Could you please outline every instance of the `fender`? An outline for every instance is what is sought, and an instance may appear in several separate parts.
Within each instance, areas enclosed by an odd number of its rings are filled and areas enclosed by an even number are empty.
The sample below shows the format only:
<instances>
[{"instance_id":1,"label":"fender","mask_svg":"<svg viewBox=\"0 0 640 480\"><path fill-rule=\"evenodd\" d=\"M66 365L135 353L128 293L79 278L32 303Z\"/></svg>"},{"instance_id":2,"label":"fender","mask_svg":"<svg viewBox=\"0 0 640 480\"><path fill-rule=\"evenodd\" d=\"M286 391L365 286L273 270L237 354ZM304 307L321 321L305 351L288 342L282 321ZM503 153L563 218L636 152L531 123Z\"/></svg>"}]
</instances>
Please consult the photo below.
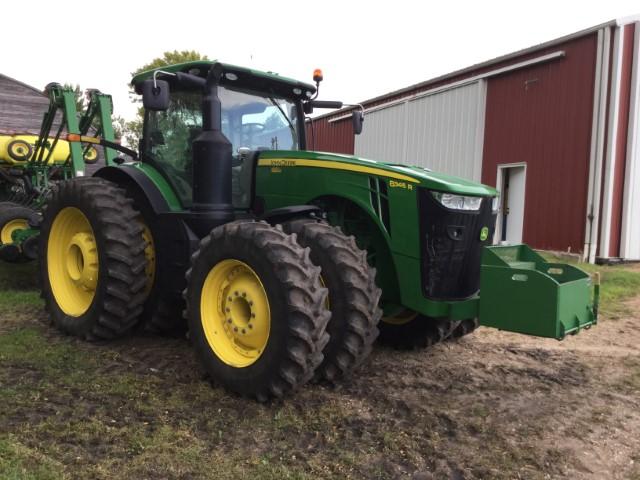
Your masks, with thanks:
<instances>
[{"instance_id":1,"label":"fender","mask_svg":"<svg viewBox=\"0 0 640 480\"><path fill-rule=\"evenodd\" d=\"M159 189L148 176L142 171L132 166L124 165L118 167L112 166L103 167L96 171L92 176L108 180L120 185L127 186L134 185L141 190L144 194L155 214L159 215L170 212L169 205Z\"/></svg>"}]
</instances>

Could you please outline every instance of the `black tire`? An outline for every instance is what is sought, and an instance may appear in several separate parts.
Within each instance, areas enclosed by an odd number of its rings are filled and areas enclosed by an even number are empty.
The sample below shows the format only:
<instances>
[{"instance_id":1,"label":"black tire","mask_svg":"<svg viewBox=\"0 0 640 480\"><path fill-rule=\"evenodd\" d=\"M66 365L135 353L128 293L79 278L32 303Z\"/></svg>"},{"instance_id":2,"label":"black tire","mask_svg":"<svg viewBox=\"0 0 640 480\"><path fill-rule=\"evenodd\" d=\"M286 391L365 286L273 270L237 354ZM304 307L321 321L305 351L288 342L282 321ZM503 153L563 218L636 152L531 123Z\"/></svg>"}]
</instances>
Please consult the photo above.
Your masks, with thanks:
<instances>
[{"instance_id":1,"label":"black tire","mask_svg":"<svg viewBox=\"0 0 640 480\"><path fill-rule=\"evenodd\" d=\"M142 223L147 227L155 253L153 283L145 301L140 325L143 330L151 334L173 337L183 337L187 330L187 323L183 315L185 305L182 293L186 285L185 273L189 265L189 241L182 222L178 219L165 218L161 221L150 205L143 192L131 186L127 186L127 195L134 200L134 208L140 212Z\"/></svg>"},{"instance_id":2,"label":"black tire","mask_svg":"<svg viewBox=\"0 0 640 480\"><path fill-rule=\"evenodd\" d=\"M53 189L51 197L44 210L39 245L39 256L42 296L45 301L45 308L50 314L52 323L63 332L89 340L107 340L123 336L133 328L138 320L145 297L145 259L141 225L136 220L139 214L132 206L132 200L126 197L125 192L112 182L97 178L80 178L58 183ZM98 272L94 294L90 304L83 313L76 315L65 313L53 293L48 268L53 260L49 260L49 239L55 218L68 207L73 207L82 213L91 227L97 252ZM56 256L54 248L52 258Z\"/></svg>"},{"instance_id":3,"label":"black tire","mask_svg":"<svg viewBox=\"0 0 640 480\"><path fill-rule=\"evenodd\" d=\"M33 147L27 142L23 140L18 139L12 141L7 144L7 152L10 158L15 161L22 162L28 161L33 152Z\"/></svg>"},{"instance_id":4,"label":"black tire","mask_svg":"<svg viewBox=\"0 0 640 480\"><path fill-rule=\"evenodd\" d=\"M0 205L0 245L11 244L10 239L10 230L5 231L5 227L11 222L16 220L26 224L28 227L28 222L36 217L37 213L29 207L25 207L11 202L2 202ZM1 259L8 263L25 263L33 260L28 256L23 254L21 247L16 245L2 250Z\"/></svg>"},{"instance_id":5,"label":"black tire","mask_svg":"<svg viewBox=\"0 0 640 480\"><path fill-rule=\"evenodd\" d=\"M323 352L324 360L316 372L316 379L332 381L347 375L362 364L368 357L379 333L377 325L383 313L378 305L382 291L375 285L375 271L367 262L367 254L357 246L354 237L345 235L339 228L323 223L306 219L292 221L283 225L285 232L297 234L297 241L301 246L311 248L311 261L322 269L322 278L325 285L329 290L328 303L332 315L327 328L330 339Z\"/></svg>"},{"instance_id":6,"label":"black tire","mask_svg":"<svg viewBox=\"0 0 640 480\"><path fill-rule=\"evenodd\" d=\"M10 208L23 206L20 204L15 202L9 201L0 201L0 212L5 211L3 210Z\"/></svg>"},{"instance_id":7,"label":"black tire","mask_svg":"<svg viewBox=\"0 0 640 480\"><path fill-rule=\"evenodd\" d=\"M417 314L407 311L401 324L397 319L384 319L379 323L380 333L380 343L399 350L412 350L428 348L446 339L451 334L455 324L450 320L434 318L430 318L423 315Z\"/></svg>"},{"instance_id":8,"label":"black tire","mask_svg":"<svg viewBox=\"0 0 640 480\"><path fill-rule=\"evenodd\" d=\"M450 339L454 340L470 334L474 332L478 328L479 324L479 320L476 318L470 319L462 320L456 327L452 332Z\"/></svg>"},{"instance_id":9,"label":"black tire","mask_svg":"<svg viewBox=\"0 0 640 480\"><path fill-rule=\"evenodd\" d=\"M23 206L15 204L9 204L9 202L2 202L0 205L0 233L10 221L21 220L28 224L29 220L33 219L37 214L33 209ZM8 238L2 238L2 236L7 236L3 234L0 238L0 244L5 243L11 243L4 241Z\"/></svg>"},{"instance_id":10,"label":"black tire","mask_svg":"<svg viewBox=\"0 0 640 480\"><path fill-rule=\"evenodd\" d=\"M29 219L36 215L35 211L27 207L11 202L0 202L0 246L5 245L11 245L10 237L12 228L5 230L9 223L16 220L28 224ZM21 246L13 245L3 248L0 258L8 263L25 263L33 260L23 253Z\"/></svg>"},{"instance_id":11,"label":"black tire","mask_svg":"<svg viewBox=\"0 0 640 480\"><path fill-rule=\"evenodd\" d=\"M210 377L231 391L263 401L274 397L280 398L296 389L308 381L323 359L322 351L329 339L325 330L331 314L324 306L328 290L321 285L319 267L314 266L309 257L309 250L299 246L293 236L285 234L280 226L273 227L264 222L238 221L218 227L201 241L199 250L192 256L191 267L187 273L187 288L184 293L187 306L186 314L189 322L190 337L199 359ZM268 301L270 315L268 338L256 359L241 368L233 366L218 356L208 342L204 330L201 312L201 299L205 280L211 271L225 260L237 260L250 267L259 279ZM218 305L218 318L225 314Z\"/></svg>"}]
</instances>

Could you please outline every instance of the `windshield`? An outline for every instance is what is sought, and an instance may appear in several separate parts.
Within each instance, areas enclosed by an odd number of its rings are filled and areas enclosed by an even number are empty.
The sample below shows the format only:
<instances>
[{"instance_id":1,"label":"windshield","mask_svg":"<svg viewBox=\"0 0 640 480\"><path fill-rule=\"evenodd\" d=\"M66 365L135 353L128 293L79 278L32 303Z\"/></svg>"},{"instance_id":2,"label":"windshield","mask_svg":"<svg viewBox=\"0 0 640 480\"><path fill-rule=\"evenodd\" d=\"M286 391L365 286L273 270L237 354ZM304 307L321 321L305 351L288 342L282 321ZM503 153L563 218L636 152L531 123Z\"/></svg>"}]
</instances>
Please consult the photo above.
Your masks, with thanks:
<instances>
[{"instance_id":1,"label":"windshield","mask_svg":"<svg viewBox=\"0 0 640 480\"><path fill-rule=\"evenodd\" d=\"M240 148L245 148L253 151L260 150L299 150L297 108L292 100L269 94L235 90L221 85L218 91L222 108L222 131L231 143L234 156L234 174L243 169L243 179L252 172L241 164L250 157L238 154ZM164 171L180 197L185 206L191 204L192 164L192 155L191 142L202 132L202 115L201 111L202 93L198 91L173 91L171 95L170 107L165 111L148 111L147 124L145 128L145 156L159 168Z\"/></svg>"}]
</instances>

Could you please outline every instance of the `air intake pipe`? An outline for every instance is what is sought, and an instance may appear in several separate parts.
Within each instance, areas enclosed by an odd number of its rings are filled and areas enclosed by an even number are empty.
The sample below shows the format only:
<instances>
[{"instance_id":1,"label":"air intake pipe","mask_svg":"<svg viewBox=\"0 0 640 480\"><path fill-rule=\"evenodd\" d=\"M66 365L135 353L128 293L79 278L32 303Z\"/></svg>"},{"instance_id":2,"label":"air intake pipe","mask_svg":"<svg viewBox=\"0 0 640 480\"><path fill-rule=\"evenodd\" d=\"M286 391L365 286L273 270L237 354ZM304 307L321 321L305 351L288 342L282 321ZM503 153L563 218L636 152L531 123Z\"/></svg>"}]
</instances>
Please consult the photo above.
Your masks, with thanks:
<instances>
[{"instance_id":1,"label":"air intake pipe","mask_svg":"<svg viewBox=\"0 0 640 480\"><path fill-rule=\"evenodd\" d=\"M218 86L223 73L221 64L214 64L210 69L204 89L204 97L202 105L203 121L202 131L192 142L193 162L193 173L192 210L196 215L192 218L196 221L194 226L197 234L204 235L211 229L217 226L234 220L234 211L232 201L232 145L221 130L221 104L218 94Z\"/></svg>"}]
</instances>

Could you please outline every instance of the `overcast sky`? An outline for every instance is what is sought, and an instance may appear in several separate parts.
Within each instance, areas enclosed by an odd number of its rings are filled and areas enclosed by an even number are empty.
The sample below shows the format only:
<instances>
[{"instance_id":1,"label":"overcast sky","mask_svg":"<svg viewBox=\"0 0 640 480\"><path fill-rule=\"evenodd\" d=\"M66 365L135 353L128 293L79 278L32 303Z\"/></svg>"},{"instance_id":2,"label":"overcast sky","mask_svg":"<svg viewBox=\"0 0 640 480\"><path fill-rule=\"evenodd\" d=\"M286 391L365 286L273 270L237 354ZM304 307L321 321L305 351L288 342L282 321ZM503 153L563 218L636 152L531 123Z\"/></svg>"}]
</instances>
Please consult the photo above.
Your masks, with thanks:
<instances>
[{"instance_id":1,"label":"overcast sky","mask_svg":"<svg viewBox=\"0 0 640 480\"><path fill-rule=\"evenodd\" d=\"M113 95L116 113L130 119L136 113L127 93L131 72L168 50L192 49L225 62L271 71L310 82L313 69L319 66L325 72L320 98L354 103L476 63L614 19L640 13L640 1L621 0L568 2L560 0L514 1L444 1L436 2L395 0L386 2L364 1L215 1L201 2L186 0L174 2L64 0L60 2L17 1L3 2L0 56L0 72L38 88L54 81L96 88Z\"/></svg>"}]
</instances>

